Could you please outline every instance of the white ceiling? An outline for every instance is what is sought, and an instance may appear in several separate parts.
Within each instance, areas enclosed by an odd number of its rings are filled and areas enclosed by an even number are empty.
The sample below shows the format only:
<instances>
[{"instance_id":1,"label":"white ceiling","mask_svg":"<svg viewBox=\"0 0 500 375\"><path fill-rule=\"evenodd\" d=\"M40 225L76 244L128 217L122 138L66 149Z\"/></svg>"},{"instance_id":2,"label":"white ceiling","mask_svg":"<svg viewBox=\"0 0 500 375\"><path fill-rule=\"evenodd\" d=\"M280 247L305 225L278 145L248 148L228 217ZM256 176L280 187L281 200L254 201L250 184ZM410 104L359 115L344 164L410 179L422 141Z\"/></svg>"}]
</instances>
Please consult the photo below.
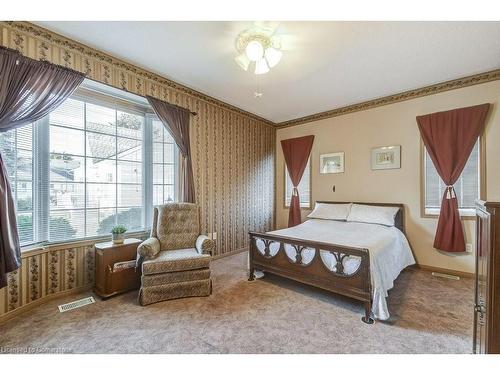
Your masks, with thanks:
<instances>
[{"instance_id":1,"label":"white ceiling","mask_svg":"<svg viewBox=\"0 0 500 375\"><path fill-rule=\"evenodd\" d=\"M70 22L35 22L49 29L130 62L274 122L284 121L444 81L500 68L500 22L289 22L271 23L283 37L286 50L280 63L267 74L260 76L241 70L233 60L235 53L234 42L238 33L251 26L253 22ZM263 98L254 99L254 91L263 92Z\"/></svg>"}]
</instances>

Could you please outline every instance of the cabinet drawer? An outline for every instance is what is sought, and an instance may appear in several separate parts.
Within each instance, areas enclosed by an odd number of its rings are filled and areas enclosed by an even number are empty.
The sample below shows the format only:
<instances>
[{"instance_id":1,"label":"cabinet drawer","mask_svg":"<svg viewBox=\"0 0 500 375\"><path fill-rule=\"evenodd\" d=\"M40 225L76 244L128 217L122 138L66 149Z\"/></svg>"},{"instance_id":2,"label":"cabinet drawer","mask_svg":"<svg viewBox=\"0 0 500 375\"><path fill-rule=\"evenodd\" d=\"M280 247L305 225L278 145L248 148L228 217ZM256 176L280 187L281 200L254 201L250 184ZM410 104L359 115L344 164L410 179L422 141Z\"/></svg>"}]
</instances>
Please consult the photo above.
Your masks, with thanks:
<instances>
[{"instance_id":1,"label":"cabinet drawer","mask_svg":"<svg viewBox=\"0 0 500 375\"><path fill-rule=\"evenodd\" d=\"M119 293L124 292L129 290L138 289L140 285L140 272L136 272L134 268L130 268L119 270L113 272L111 267L109 267L107 275L107 289L115 293Z\"/></svg>"}]
</instances>

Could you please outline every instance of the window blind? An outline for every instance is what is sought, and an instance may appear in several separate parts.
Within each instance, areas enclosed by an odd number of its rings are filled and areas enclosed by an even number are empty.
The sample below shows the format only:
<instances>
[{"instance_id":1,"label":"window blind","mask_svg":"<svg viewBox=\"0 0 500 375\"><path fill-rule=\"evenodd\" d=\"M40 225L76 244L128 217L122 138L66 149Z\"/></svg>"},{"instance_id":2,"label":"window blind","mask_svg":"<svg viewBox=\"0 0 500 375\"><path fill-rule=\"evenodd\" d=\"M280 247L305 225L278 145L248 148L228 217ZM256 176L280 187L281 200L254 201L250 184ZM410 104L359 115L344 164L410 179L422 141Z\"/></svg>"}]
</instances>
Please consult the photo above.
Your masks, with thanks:
<instances>
[{"instance_id":1,"label":"window blind","mask_svg":"<svg viewBox=\"0 0 500 375\"><path fill-rule=\"evenodd\" d=\"M460 209L473 209L475 206L475 200L479 198L480 188L480 180L479 176L480 168L480 149L478 140L475 145L460 177L454 185L458 203ZM439 176L433 163L426 149L424 162L425 176L425 206L426 210L440 210L441 202L446 186Z\"/></svg>"},{"instance_id":2,"label":"window blind","mask_svg":"<svg viewBox=\"0 0 500 375\"><path fill-rule=\"evenodd\" d=\"M73 238L89 237L107 234L115 224L124 224L130 231L144 229L142 204L142 144L146 117L104 106L78 100L70 99L50 115L50 211L49 242L57 241Z\"/></svg>"},{"instance_id":3,"label":"window blind","mask_svg":"<svg viewBox=\"0 0 500 375\"><path fill-rule=\"evenodd\" d=\"M33 127L31 124L26 126L8 131L0 134L0 151L8 172L8 177L11 185L13 197L16 203L17 215L17 223L21 244L22 245L34 242L34 231L33 214L34 208L33 185Z\"/></svg>"},{"instance_id":4,"label":"window blind","mask_svg":"<svg viewBox=\"0 0 500 375\"><path fill-rule=\"evenodd\" d=\"M0 151L6 163L17 207L20 239L23 246L37 242L58 242L107 235L115 224L124 224L129 231L145 230L151 220L146 217L153 205L176 200L178 149L173 140L158 119L151 114L113 105L112 99L99 104L95 97L87 100L80 94L67 100L55 111L35 124L16 129L0 135ZM148 188L154 185L155 194L151 195Z\"/></svg>"},{"instance_id":5,"label":"window blind","mask_svg":"<svg viewBox=\"0 0 500 375\"><path fill-rule=\"evenodd\" d=\"M310 157L306 166L301 180L298 187L300 202L300 207L310 207L311 199L311 188L310 184L311 180L311 168L310 164L311 160ZM286 207L290 206L293 187L288 171L285 164L285 205Z\"/></svg>"},{"instance_id":6,"label":"window blind","mask_svg":"<svg viewBox=\"0 0 500 375\"><path fill-rule=\"evenodd\" d=\"M176 153L176 145L173 139L160 120L152 120L153 134L153 205L158 205L178 200L174 182L177 180Z\"/></svg>"}]
</instances>

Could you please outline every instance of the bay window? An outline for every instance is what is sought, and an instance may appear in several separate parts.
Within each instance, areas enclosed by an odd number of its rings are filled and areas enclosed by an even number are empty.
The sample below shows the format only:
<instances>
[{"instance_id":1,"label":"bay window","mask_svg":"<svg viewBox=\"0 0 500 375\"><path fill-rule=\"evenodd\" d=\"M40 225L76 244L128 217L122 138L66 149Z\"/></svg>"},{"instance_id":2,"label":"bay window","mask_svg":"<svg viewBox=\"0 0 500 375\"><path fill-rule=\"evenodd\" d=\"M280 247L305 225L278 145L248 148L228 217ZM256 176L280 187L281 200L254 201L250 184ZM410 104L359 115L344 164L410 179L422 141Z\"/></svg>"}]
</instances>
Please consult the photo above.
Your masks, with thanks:
<instances>
[{"instance_id":1,"label":"bay window","mask_svg":"<svg viewBox=\"0 0 500 375\"><path fill-rule=\"evenodd\" d=\"M160 121L156 119L152 121L153 133L153 204L156 205L174 201L176 196L175 191L175 181L178 181L178 156L177 147L173 139Z\"/></svg>"},{"instance_id":2,"label":"bay window","mask_svg":"<svg viewBox=\"0 0 500 375\"><path fill-rule=\"evenodd\" d=\"M11 130L5 133L0 133L0 151L8 172L8 176L12 191L12 195L16 203L18 228L21 244L22 245L33 242L34 234L33 216L34 208L33 185L33 125L28 125L21 128Z\"/></svg>"},{"instance_id":3,"label":"bay window","mask_svg":"<svg viewBox=\"0 0 500 375\"><path fill-rule=\"evenodd\" d=\"M5 161L17 207L18 229L22 246L37 243L50 243L95 237L109 234L113 225L124 224L130 232L146 230L151 225L152 205L177 200L178 150L173 140L146 102L130 102L107 95L94 94L88 90L80 90L55 111L36 123L0 134L0 151Z\"/></svg>"}]
</instances>

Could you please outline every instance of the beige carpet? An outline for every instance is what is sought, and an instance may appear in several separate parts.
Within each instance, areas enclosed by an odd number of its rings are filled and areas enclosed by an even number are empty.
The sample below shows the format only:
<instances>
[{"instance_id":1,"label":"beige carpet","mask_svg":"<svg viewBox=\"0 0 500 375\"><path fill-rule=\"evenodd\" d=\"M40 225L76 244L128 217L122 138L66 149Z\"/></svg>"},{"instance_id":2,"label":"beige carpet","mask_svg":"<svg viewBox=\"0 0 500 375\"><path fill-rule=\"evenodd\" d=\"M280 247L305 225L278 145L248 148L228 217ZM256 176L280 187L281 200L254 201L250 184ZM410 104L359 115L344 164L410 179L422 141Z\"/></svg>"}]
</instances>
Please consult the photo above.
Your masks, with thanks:
<instances>
[{"instance_id":1,"label":"beige carpet","mask_svg":"<svg viewBox=\"0 0 500 375\"><path fill-rule=\"evenodd\" d=\"M135 291L104 301L65 313L58 313L57 305L85 296L91 293L63 297L40 306L0 325L0 353L10 348L27 348L58 349L73 353L471 353L473 283L469 280L457 281L433 278L428 272L408 270L401 274L389 296L389 308L392 314L391 321L367 325L360 321L364 309L361 303L310 287L270 275L253 282L246 281L246 253L213 261L214 293L211 297L186 299L164 302L144 307L138 306Z\"/></svg>"}]
</instances>

